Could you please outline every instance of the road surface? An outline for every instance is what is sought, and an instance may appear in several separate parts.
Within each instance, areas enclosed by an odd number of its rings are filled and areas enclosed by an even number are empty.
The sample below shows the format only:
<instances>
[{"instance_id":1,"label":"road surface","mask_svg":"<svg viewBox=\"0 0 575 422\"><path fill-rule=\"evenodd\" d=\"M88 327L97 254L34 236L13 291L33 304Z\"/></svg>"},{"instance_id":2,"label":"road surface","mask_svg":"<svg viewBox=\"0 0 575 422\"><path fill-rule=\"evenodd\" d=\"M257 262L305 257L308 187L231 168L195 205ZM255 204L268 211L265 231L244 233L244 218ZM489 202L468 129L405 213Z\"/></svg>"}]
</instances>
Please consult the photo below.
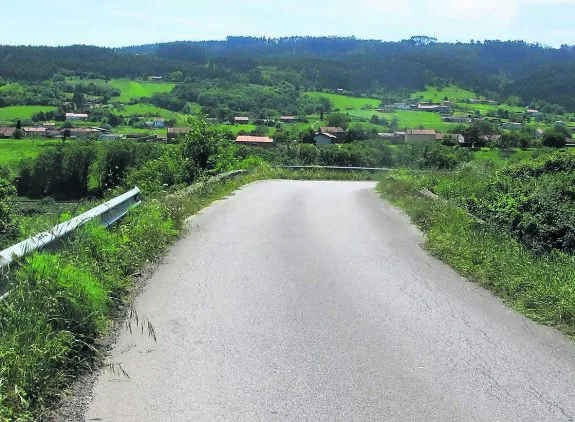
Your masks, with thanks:
<instances>
[{"instance_id":1,"label":"road surface","mask_svg":"<svg viewBox=\"0 0 575 422\"><path fill-rule=\"evenodd\" d=\"M378 197L371 182L319 182L271 181L252 184L201 213L190 222L190 234L173 247L137 301L137 308L151 320L157 333L157 343L143 335L122 333L110 359L123 365L130 380L103 371L96 383L86 419L92 421L570 421L575 415L575 346L552 329L541 327L515 313L487 292L462 278L420 248L421 237L404 215Z\"/></svg>"}]
</instances>

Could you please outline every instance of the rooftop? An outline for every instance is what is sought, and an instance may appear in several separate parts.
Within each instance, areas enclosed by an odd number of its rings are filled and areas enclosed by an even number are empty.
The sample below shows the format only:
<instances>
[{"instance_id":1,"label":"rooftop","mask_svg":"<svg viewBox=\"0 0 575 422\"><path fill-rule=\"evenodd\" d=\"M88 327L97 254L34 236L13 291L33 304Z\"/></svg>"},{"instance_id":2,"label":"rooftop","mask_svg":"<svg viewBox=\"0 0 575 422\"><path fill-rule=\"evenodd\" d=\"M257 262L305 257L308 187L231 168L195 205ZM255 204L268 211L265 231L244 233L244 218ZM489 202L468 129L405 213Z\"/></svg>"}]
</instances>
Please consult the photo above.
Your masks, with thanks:
<instances>
[{"instance_id":1,"label":"rooftop","mask_svg":"<svg viewBox=\"0 0 575 422\"><path fill-rule=\"evenodd\" d=\"M436 135L436 131L435 130L417 129L408 129L407 133L409 134L416 135Z\"/></svg>"},{"instance_id":2,"label":"rooftop","mask_svg":"<svg viewBox=\"0 0 575 422\"><path fill-rule=\"evenodd\" d=\"M272 143L275 141L274 140L268 137L258 136L239 136L236 138L236 142L245 143Z\"/></svg>"}]
</instances>

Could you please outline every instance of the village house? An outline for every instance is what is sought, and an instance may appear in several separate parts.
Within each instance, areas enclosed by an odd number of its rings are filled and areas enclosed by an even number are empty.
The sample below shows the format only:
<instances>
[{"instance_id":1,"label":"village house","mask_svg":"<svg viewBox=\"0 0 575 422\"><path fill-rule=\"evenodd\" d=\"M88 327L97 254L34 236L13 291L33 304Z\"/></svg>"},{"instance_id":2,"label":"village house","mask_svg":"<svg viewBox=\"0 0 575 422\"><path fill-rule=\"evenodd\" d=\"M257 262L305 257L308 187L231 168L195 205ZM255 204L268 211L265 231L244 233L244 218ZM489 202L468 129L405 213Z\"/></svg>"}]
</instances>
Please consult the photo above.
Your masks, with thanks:
<instances>
[{"instance_id":1,"label":"village house","mask_svg":"<svg viewBox=\"0 0 575 422\"><path fill-rule=\"evenodd\" d=\"M173 141L178 137L186 134L189 132L189 128L185 127L173 127L167 129L167 142L169 143Z\"/></svg>"},{"instance_id":2,"label":"village house","mask_svg":"<svg viewBox=\"0 0 575 422\"><path fill-rule=\"evenodd\" d=\"M88 119L88 114L80 113L79 114L75 113L66 113L66 119L67 121L80 120L84 120Z\"/></svg>"},{"instance_id":3,"label":"village house","mask_svg":"<svg viewBox=\"0 0 575 422\"><path fill-rule=\"evenodd\" d=\"M521 123L511 122L506 122L502 124L502 126L503 128L509 130L517 130L521 129L522 125Z\"/></svg>"},{"instance_id":4,"label":"village house","mask_svg":"<svg viewBox=\"0 0 575 422\"><path fill-rule=\"evenodd\" d=\"M443 114L448 114L450 111L449 107L444 105L428 104L418 104L417 109L418 111L435 112Z\"/></svg>"},{"instance_id":5,"label":"village house","mask_svg":"<svg viewBox=\"0 0 575 422\"><path fill-rule=\"evenodd\" d=\"M68 132L70 137L75 138L86 138L99 135L100 131L96 129L92 128L69 128L71 129L66 129ZM62 134L64 134L64 131L61 131Z\"/></svg>"},{"instance_id":6,"label":"village house","mask_svg":"<svg viewBox=\"0 0 575 422\"><path fill-rule=\"evenodd\" d=\"M460 116L446 116L442 117L442 119L444 122L455 123L469 123L471 122L471 118L470 117Z\"/></svg>"},{"instance_id":7,"label":"village house","mask_svg":"<svg viewBox=\"0 0 575 422\"><path fill-rule=\"evenodd\" d=\"M103 133L99 135L98 139L101 141L115 141L121 139L123 139L123 135L119 134L107 133Z\"/></svg>"},{"instance_id":8,"label":"village house","mask_svg":"<svg viewBox=\"0 0 575 422\"><path fill-rule=\"evenodd\" d=\"M262 147L267 147L267 148L276 146L274 140L268 137L260 136L242 136L237 137L235 141L237 144L242 145Z\"/></svg>"},{"instance_id":9,"label":"village house","mask_svg":"<svg viewBox=\"0 0 575 422\"><path fill-rule=\"evenodd\" d=\"M281 116L280 120L284 123L294 123L298 121L298 118L294 116Z\"/></svg>"},{"instance_id":10,"label":"village house","mask_svg":"<svg viewBox=\"0 0 575 422\"><path fill-rule=\"evenodd\" d=\"M46 133L47 129L46 127L22 127L22 129L26 135L26 136L35 137L44 137Z\"/></svg>"},{"instance_id":11,"label":"village house","mask_svg":"<svg viewBox=\"0 0 575 422\"><path fill-rule=\"evenodd\" d=\"M410 110L410 106L405 103L394 103L393 105L395 109L400 110Z\"/></svg>"},{"instance_id":12,"label":"village house","mask_svg":"<svg viewBox=\"0 0 575 422\"><path fill-rule=\"evenodd\" d=\"M330 134L336 136L337 140L339 141L343 141L346 139L347 133L344 128L338 127L320 127L319 132L320 133Z\"/></svg>"},{"instance_id":13,"label":"village house","mask_svg":"<svg viewBox=\"0 0 575 422\"><path fill-rule=\"evenodd\" d=\"M337 142L337 137L334 135L327 133L323 133L319 132L315 134L314 140L316 145L329 145Z\"/></svg>"},{"instance_id":14,"label":"village house","mask_svg":"<svg viewBox=\"0 0 575 422\"><path fill-rule=\"evenodd\" d=\"M535 109L527 109L527 111L530 115L532 117L537 118L539 115L539 111Z\"/></svg>"},{"instance_id":15,"label":"village house","mask_svg":"<svg viewBox=\"0 0 575 422\"><path fill-rule=\"evenodd\" d=\"M412 142L422 142L420 141L429 142L436 142L437 133L435 130L417 129L407 129L405 137L405 143Z\"/></svg>"},{"instance_id":16,"label":"village house","mask_svg":"<svg viewBox=\"0 0 575 422\"><path fill-rule=\"evenodd\" d=\"M0 139L7 139L14 138L16 130L16 128L14 127L0 127Z\"/></svg>"},{"instance_id":17,"label":"village house","mask_svg":"<svg viewBox=\"0 0 575 422\"><path fill-rule=\"evenodd\" d=\"M157 119L156 117L153 123L153 126L156 128L165 128L165 120L164 118L158 117Z\"/></svg>"},{"instance_id":18,"label":"village house","mask_svg":"<svg viewBox=\"0 0 575 422\"><path fill-rule=\"evenodd\" d=\"M237 124L248 124L250 119L247 117L238 116L234 118L234 123Z\"/></svg>"},{"instance_id":19,"label":"village house","mask_svg":"<svg viewBox=\"0 0 575 422\"><path fill-rule=\"evenodd\" d=\"M378 133L378 137L382 139L383 140L389 141L394 144L401 144L405 142L405 132L396 132L392 133Z\"/></svg>"}]
</instances>

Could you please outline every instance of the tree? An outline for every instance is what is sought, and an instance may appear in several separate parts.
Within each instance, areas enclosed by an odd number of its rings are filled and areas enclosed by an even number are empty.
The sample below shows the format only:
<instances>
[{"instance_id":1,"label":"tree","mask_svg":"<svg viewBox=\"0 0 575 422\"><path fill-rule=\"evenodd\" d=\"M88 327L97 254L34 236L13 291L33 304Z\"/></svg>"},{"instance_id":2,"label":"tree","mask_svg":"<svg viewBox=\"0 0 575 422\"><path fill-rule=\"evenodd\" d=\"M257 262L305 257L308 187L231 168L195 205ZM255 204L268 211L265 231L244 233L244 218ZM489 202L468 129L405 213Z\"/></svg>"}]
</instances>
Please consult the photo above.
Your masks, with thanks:
<instances>
[{"instance_id":1,"label":"tree","mask_svg":"<svg viewBox=\"0 0 575 422\"><path fill-rule=\"evenodd\" d=\"M346 114L342 113L333 113L328 116L328 126L347 128L348 125L350 121L350 117Z\"/></svg>"},{"instance_id":2,"label":"tree","mask_svg":"<svg viewBox=\"0 0 575 422\"><path fill-rule=\"evenodd\" d=\"M20 130L22 129L22 125L21 120L18 120L16 125L16 129Z\"/></svg>"},{"instance_id":3,"label":"tree","mask_svg":"<svg viewBox=\"0 0 575 422\"><path fill-rule=\"evenodd\" d=\"M562 148L566 145L565 137L563 134L554 130L549 130L544 133L542 144L544 146L555 148Z\"/></svg>"},{"instance_id":4,"label":"tree","mask_svg":"<svg viewBox=\"0 0 575 422\"><path fill-rule=\"evenodd\" d=\"M124 123L124 119L114 114L110 114L108 118L108 123L113 127L119 126L120 125Z\"/></svg>"}]
</instances>

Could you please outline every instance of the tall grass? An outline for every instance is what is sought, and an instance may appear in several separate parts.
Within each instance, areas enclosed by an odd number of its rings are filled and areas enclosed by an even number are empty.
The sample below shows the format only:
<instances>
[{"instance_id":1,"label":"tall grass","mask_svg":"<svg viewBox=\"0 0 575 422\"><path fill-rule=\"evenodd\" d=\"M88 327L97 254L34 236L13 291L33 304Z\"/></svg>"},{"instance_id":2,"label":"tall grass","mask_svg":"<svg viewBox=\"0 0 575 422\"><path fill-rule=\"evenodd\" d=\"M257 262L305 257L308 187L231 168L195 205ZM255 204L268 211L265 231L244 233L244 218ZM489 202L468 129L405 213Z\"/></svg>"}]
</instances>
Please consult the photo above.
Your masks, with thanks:
<instances>
[{"instance_id":1,"label":"tall grass","mask_svg":"<svg viewBox=\"0 0 575 422\"><path fill-rule=\"evenodd\" d=\"M486 287L501 297L518 311L538 322L557 327L569 335L575 335L575 257L557 251L547 254L537 255L528 249L513 236L493 225L479 222L452 201L432 201L418 194L417 189L421 187L421 178L404 172L383 178L378 186L383 197L402 208L426 234L425 246L433 254L451 266L464 276Z\"/></svg>"}]
</instances>

